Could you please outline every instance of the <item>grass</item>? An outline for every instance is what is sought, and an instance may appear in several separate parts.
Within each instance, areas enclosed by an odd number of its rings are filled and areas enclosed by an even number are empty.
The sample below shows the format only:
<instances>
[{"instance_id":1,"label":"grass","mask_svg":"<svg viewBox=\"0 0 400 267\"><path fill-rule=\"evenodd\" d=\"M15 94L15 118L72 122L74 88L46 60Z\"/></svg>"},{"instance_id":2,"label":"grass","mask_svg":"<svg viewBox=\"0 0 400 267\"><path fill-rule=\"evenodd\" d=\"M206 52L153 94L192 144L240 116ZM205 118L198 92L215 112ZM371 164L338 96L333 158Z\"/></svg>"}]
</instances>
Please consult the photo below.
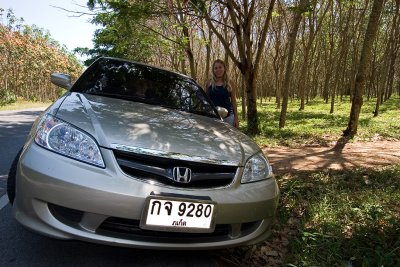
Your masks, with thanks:
<instances>
[{"instance_id":1,"label":"grass","mask_svg":"<svg viewBox=\"0 0 400 267\"><path fill-rule=\"evenodd\" d=\"M277 213L277 221L274 226L272 236L263 243L256 246L244 247L229 250L220 257L227 258L233 266L340 266L400 266L400 165L393 165L376 169L361 169L341 171L321 172L302 172L278 175L277 178L281 192L280 204Z\"/></svg>"},{"instance_id":2,"label":"grass","mask_svg":"<svg viewBox=\"0 0 400 267\"><path fill-rule=\"evenodd\" d=\"M280 227L287 224L288 220L293 217L299 218L296 234L289 245L289 252L285 262L297 266L351 266L383 266L400 266L400 165L395 165L376 170L366 170L362 169L329 173L324 172L308 173L301 173L293 175L284 175L278 178L282 192L279 210L279 223Z\"/></svg>"},{"instance_id":3,"label":"grass","mask_svg":"<svg viewBox=\"0 0 400 267\"><path fill-rule=\"evenodd\" d=\"M0 106L0 111L15 110L27 109L32 108L47 107L52 103L50 102L41 102L23 101L19 101L14 103L13 103L2 106Z\"/></svg>"},{"instance_id":4,"label":"grass","mask_svg":"<svg viewBox=\"0 0 400 267\"><path fill-rule=\"evenodd\" d=\"M338 101L335 106L335 110L333 114L329 114L330 108L330 103L326 104L322 99L313 100L308 103L303 111L299 111L300 102L296 100L289 103L285 128L279 129L280 110L276 109L276 105L274 101L259 103L257 109L258 111L260 135L252 136L260 146L275 146L279 145L290 146L295 146L307 144L311 144L326 145L339 139L346 128L348 123L350 112L351 104L348 98L342 102ZM369 101L365 100L361 112L359 120L358 133L354 140L361 141L381 139L390 140L400 140L400 96L394 96L381 105L379 116L373 118L373 112L375 108L375 98ZM246 133L247 123L244 121L240 121L240 129ZM239 106L239 118L241 118L241 109Z\"/></svg>"}]
</instances>

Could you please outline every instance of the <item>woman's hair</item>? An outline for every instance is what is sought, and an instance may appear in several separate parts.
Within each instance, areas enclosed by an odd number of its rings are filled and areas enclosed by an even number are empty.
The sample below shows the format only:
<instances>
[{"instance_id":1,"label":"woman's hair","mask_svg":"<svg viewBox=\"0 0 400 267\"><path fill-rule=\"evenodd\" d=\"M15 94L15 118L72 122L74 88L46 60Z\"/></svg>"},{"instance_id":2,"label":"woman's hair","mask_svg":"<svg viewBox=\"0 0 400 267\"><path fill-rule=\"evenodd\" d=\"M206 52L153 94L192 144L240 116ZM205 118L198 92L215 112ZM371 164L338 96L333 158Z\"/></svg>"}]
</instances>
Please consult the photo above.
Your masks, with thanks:
<instances>
[{"instance_id":1,"label":"woman's hair","mask_svg":"<svg viewBox=\"0 0 400 267\"><path fill-rule=\"evenodd\" d=\"M225 89L226 87L229 92L231 90L229 82L229 78L228 77L226 65L224 61L220 59L217 59L213 62L212 67L212 73L210 81L210 86L211 84L212 88L215 88L216 84L216 79L217 79L214 73L214 67L216 63L223 65L224 69L223 82Z\"/></svg>"}]
</instances>

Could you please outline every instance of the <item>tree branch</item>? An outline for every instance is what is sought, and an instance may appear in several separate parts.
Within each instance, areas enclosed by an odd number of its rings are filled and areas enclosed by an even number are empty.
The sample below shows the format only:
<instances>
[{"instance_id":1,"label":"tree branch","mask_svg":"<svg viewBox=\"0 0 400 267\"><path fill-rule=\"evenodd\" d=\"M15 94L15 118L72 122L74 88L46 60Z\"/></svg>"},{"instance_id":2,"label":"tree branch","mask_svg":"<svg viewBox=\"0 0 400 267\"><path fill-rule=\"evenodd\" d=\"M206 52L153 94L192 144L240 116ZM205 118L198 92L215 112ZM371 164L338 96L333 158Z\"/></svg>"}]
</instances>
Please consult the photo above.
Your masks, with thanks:
<instances>
[{"instance_id":1,"label":"tree branch","mask_svg":"<svg viewBox=\"0 0 400 267\"><path fill-rule=\"evenodd\" d=\"M261 59L261 56L263 52L266 40L266 38L269 26L271 20L275 2L275 0L271 0L266 19L265 18L264 24L261 35L261 39L260 39L257 52L256 57L254 64L254 70L255 74L256 74L259 68L259 63Z\"/></svg>"},{"instance_id":2,"label":"tree branch","mask_svg":"<svg viewBox=\"0 0 400 267\"><path fill-rule=\"evenodd\" d=\"M94 13L90 13L79 11L75 11L60 7L56 6L50 5L52 7L63 11L67 11L66 12L75 14L77 15L69 16L70 17L81 17L85 15L94 16L98 14Z\"/></svg>"}]
</instances>

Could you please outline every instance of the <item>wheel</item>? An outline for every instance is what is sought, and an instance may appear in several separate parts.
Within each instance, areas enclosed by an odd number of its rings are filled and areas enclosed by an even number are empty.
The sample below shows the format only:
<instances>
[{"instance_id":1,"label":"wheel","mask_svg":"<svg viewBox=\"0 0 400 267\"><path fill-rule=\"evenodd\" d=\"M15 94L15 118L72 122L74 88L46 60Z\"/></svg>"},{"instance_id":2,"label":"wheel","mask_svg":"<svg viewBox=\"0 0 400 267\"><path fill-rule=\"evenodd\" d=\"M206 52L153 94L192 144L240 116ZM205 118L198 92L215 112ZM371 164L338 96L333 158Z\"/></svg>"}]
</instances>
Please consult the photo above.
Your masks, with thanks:
<instances>
[{"instance_id":1,"label":"wheel","mask_svg":"<svg viewBox=\"0 0 400 267\"><path fill-rule=\"evenodd\" d=\"M7 182L7 192L10 204L12 205L15 199L16 193L16 177L17 167L20 156L22 152L22 148L21 148L16 156L13 161L9 171Z\"/></svg>"}]
</instances>

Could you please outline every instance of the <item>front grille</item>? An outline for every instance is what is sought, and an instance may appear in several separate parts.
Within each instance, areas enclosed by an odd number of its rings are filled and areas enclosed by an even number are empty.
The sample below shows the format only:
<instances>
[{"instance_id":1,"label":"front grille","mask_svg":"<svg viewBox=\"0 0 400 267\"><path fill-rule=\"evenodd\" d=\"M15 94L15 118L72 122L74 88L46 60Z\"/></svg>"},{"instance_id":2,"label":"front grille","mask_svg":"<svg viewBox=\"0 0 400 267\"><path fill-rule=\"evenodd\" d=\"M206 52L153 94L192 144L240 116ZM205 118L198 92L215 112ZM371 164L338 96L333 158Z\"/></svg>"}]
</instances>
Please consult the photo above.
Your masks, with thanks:
<instances>
[{"instance_id":1,"label":"front grille","mask_svg":"<svg viewBox=\"0 0 400 267\"><path fill-rule=\"evenodd\" d=\"M229 166L194 162L139 154L119 151L118 149L113 151L120 168L127 174L136 178L148 181L152 181L163 184L187 188L213 188L226 186L232 183L234 179L237 170L237 166ZM192 178L190 183L178 183L173 180L173 167L185 167L191 169L192 173Z\"/></svg>"},{"instance_id":2,"label":"front grille","mask_svg":"<svg viewBox=\"0 0 400 267\"><path fill-rule=\"evenodd\" d=\"M112 237L128 238L136 240L140 240L152 242L180 243L183 242L210 242L216 238L220 238L225 239L228 235L230 231L230 225L224 224L216 225L214 232L210 233L194 233L172 232L168 232L148 230L141 229L139 226L139 220L124 219L124 218L110 217L102 223L95 233Z\"/></svg>"}]
</instances>

